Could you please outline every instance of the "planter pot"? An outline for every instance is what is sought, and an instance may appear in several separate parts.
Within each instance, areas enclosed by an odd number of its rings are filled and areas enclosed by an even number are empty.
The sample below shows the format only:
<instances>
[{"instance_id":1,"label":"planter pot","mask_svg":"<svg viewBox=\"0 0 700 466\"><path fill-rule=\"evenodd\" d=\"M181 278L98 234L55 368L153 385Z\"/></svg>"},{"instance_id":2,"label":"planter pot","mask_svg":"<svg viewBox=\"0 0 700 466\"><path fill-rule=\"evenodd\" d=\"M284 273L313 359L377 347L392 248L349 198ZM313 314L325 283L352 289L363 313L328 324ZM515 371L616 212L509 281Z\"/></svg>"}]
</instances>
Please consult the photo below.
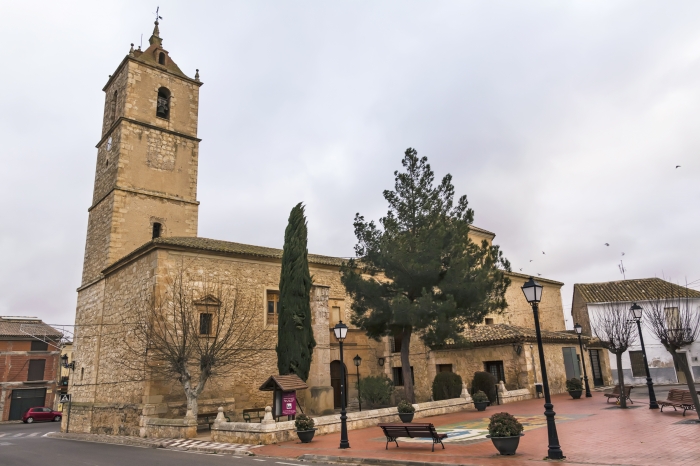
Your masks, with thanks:
<instances>
[{"instance_id":1,"label":"planter pot","mask_svg":"<svg viewBox=\"0 0 700 466\"><path fill-rule=\"evenodd\" d=\"M402 422L404 423L408 423L412 422L415 413L399 413L399 416Z\"/></svg>"},{"instance_id":2,"label":"planter pot","mask_svg":"<svg viewBox=\"0 0 700 466\"><path fill-rule=\"evenodd\" d=\"M573 399L580 399L582 395L583 390L573 390L575 391L571 391L567 392L572 396Z\"/></svg>"},{"instance_id":3,"label":"planter pot","mask_svg":"<svg viewBox=\"0 0 700 466\"><path fill-rule=\"evenodd\" d=\"M486 407L488 406L490 402L488 401L484 401L486 402L474 402L474 405L478 411L485 411Z\"/></svg>"},{"instance_id":4,"label":"planter pot","mask_svg":"<svg viewBox=\"0 0 700 466\"><path fill-rule=\"evenodd\" d=\"M515 455L519 442L520 437L525 434L521 434L517 436L505 437L492 437L489 435L485 436L491 439L494 445L501 455Z\"/></svg>"},{"instance_id":5,"label":"planter pot","mask_svg":"<svg viewBox=\"0 0 700 466\"><path fill-rule=\"evenodd\" d=\"M310 430L302 431L297 430L296 432L299 438L302 443L310 443L312 440L317 429L316 430L315 428Z\"/></svg>"}]
</instances>

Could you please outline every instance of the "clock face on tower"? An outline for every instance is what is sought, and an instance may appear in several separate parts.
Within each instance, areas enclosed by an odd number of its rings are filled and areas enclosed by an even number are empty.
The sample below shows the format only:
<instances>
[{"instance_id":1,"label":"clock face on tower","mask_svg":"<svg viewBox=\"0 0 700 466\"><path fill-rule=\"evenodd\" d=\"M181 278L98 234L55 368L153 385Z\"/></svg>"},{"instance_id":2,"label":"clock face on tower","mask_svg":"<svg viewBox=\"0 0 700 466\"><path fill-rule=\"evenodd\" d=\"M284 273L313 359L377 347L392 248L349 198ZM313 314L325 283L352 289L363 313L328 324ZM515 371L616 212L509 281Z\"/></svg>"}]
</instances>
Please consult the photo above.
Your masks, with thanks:
<instances>
[{"instance_id":1,"label":"clock face on tower","mask_svg":"<svg viewBox=\"0 0 700 466\"><path fill-rule=\"evenodd\" d=\"M107 151L111 151L112 147L112 137L110 136L107 141L106 146Z\"/></svg>"}]
</instances>

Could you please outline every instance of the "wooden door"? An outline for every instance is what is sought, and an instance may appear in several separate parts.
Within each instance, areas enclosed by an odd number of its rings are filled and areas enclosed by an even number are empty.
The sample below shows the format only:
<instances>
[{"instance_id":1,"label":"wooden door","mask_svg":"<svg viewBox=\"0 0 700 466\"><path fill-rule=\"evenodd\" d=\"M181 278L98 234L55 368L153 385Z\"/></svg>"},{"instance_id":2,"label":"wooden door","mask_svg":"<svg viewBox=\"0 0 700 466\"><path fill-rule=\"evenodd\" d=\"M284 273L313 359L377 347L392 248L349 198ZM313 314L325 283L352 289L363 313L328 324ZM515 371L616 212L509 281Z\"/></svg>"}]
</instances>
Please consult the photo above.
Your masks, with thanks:
<instances>
[{"instance_id":1,"label":"wooden door","mask_svg":"<svg viewBox=\"0 0 700 466\"><path fill-rule=\"evenodd\" d=\"M334 408L341 408L341 366L341 362L337 360L331 362L330 368L331 374L331 386L333 387L334 397ZM345 371L345 387L347 387L347 368ZM347 405L347 391L346 393L346 407Z\"/></svg>"},{"instance_id":2,"label":"wooden door","mask_svg":"<svg viewBox=\"0 0 700 466\"><path fill-rule=\"evenodd\" d=\"M595 386L603 386L603 381L601 368L600 363L599 354L599 350L595 349L589 350L591 362L591 368L593 381Z\"/></svg>"}]
</instances>

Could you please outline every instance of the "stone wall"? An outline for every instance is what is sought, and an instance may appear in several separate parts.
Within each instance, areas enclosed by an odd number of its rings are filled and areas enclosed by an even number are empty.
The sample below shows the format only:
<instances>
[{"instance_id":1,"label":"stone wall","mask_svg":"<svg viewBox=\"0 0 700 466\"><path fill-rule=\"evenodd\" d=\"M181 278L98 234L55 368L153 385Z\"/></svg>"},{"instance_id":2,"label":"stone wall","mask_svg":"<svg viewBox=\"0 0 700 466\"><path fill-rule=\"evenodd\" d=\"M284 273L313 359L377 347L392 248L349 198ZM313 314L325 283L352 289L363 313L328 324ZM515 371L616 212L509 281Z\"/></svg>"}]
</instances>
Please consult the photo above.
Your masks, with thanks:
<instances>
[{"instance_id":1,"label":"stone wall","mask_svg":"<svg viewBox=\"0 0 700 466\"><path fill-rule=\"evenodd\" d=\"M297 439L293 420L289 421L266 423L225 422L217 422L212 426L211 435L212 441L230 443L259 444L272 444ZM362 411L347 414L347 426L348 430L367 428L385 422L400 422L396 407ZM434 416L456 412L470 409L474 409L471 400L457 398L443 401L414 404L415 410L414 420ZM316 435L323 435L340 431L340 414L318 417L314 418L316 431Z\"/></svg>"}]
</instances>

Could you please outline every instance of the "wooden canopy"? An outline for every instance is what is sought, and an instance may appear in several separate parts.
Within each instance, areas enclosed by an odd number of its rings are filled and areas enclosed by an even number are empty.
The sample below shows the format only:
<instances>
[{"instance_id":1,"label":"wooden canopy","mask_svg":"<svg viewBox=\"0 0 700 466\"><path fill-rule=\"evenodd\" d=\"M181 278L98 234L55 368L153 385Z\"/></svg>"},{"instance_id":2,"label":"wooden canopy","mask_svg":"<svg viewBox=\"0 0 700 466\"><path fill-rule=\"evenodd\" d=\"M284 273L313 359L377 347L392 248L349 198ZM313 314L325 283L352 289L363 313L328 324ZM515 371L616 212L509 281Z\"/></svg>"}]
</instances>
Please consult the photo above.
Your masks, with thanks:
<instances>
[{"instance_id":1,"label":"wooden canopy","mask_svg":"<svg viewBox=\"0 0 700 466\"><path fill-rule=\"evenodd\" d=\"M272 391L276 390L287 391L293 391L307 389L308 387L304 381L299 378L296 374L292 374L288 375L273 375L263 383L259 390L262 391Z\"/></svg>"}]
</instances>

